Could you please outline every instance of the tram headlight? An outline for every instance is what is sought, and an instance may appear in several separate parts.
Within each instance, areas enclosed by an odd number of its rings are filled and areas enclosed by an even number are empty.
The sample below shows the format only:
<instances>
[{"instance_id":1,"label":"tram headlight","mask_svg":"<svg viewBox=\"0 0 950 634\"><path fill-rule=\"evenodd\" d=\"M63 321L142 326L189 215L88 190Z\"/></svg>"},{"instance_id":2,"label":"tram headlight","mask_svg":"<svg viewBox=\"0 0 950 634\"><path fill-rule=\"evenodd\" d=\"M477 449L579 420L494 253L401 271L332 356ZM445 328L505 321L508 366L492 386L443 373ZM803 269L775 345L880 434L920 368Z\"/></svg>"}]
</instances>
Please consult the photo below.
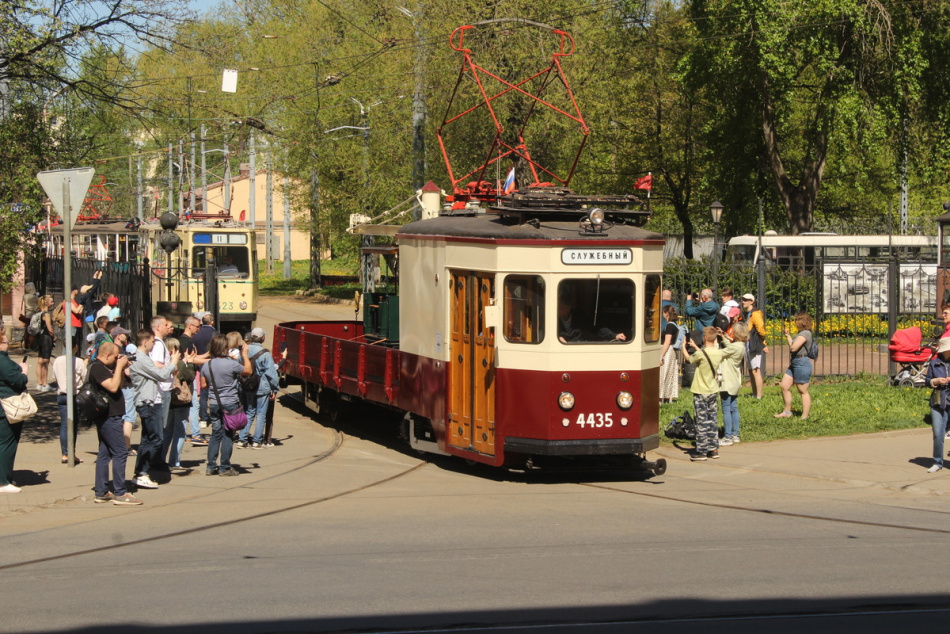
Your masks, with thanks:
<instances>
[{"instance_id":1,"label":"tram headlight","mask_svg":"<svg viewBox=\"0 0 950 634\"><path fill-rule=\"evenodd\" d=\"M569 392L562 392L558 398L558 403L560 407L563 411L569 411L574 408L575 402L575 398L573 394Z\"/></svg>"},{"instance_id":2,"label":"tram headlight","mask_svg":"<svg viewBox=\"0 0 950 634\"><path fill-rule=\"evenodd\" d=\"M617 396L617 404L619 408L623 410L627 410L631 408L633 404L633 396L630 392L622 391Z\"/></svg>"},{"instance_id":3,"label":"tram headlight","mask_svg":"<svg viewBox=\"0 0 950 634\"><path fill-rule=\"evenodd\" d=\"M242 310L246 310L248 306L247 302L245 301L243 301L239 303L239 308Z\"/></svg>"},{"instance_id":4,"label":"tram headlight","mask_svg":"<svg viewBox=\"0 0 950 634\"><path fill-rule=\"evenodd\" d=\"M204 305L202 301L200 301L200 300L196 302L196 306L198 310L202 310L204 309Z\"/></svg>"},{"instance_id":5,"label":"tram headlight","mask_svg":"<svg viewBox=\"0 0 950 634\"><path fill-rule=\"evenodd\" d=\"M605 216L604 211L599 208L594 208L589 211L588 218L592 225L600 225L604 222Z\"/></svg>"}]
</instances>

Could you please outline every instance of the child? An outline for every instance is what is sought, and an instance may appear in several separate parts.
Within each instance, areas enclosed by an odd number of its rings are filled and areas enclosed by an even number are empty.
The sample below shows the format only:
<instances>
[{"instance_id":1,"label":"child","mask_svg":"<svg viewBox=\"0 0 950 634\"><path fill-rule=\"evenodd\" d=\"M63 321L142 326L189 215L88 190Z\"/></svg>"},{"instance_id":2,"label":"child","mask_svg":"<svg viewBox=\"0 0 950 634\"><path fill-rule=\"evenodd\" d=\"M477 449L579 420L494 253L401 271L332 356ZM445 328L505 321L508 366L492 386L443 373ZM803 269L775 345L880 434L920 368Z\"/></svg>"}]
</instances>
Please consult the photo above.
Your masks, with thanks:
<instances>
[{"instance_id":1,"label":"child","mask_svg":"<svg viewBox=\"0 0 950 634\"><path fill-rule=\"evenodd\" d=\"M703 338L703 348L697 349L693 341L687 337L682 352L686 361L697 366L690 389L693 394L696 423L696 447L690 461L705 461L709 458L718 459L718 410L717 406L719 392L721 387L716 379L716 372L724 356L718 345L717 328L706 327L702 330ZM686 348L691 348L693 353L688 352Z\"/></svg>"}]
</instances>

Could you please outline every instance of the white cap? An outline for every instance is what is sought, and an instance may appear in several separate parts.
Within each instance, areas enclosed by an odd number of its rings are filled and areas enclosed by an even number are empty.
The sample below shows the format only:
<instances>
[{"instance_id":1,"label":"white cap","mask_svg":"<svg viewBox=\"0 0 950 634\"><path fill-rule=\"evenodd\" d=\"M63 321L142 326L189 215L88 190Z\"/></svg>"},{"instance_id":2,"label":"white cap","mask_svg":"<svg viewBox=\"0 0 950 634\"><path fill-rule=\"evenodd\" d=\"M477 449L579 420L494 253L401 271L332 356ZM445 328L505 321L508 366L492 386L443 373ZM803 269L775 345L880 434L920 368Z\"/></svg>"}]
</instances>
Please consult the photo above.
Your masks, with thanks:
<instances>
[{"instance_id":1,"label":"white cap","mask_svg":"<svg viewBox=\"0 0 950 634\"><path fill-rule=\"evenodd\" d=\"M250 332L250 336L256 339L263 340L265 337L265 331L259 327L254 327Z\"/></svg>"}]
</instances>

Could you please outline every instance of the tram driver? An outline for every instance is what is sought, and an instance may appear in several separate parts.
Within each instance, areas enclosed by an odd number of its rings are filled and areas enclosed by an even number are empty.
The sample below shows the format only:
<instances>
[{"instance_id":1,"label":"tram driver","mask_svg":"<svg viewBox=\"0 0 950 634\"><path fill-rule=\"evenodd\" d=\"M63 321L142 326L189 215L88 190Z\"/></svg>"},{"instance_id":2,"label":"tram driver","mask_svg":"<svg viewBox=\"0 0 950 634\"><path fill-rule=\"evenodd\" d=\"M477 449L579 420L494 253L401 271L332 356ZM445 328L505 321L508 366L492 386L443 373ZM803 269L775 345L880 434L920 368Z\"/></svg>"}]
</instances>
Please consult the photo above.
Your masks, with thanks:
<instances>
[{"instance_id":1,"label":"tram driver","mask_svg":"<svg viewBox=\"0 0 950 634\"><path fill-rule=\"evenodd\" d=\"M575 343L595 341L626 341L626 336L622 333L616 333L605 327L596 328L584 319L585 315L575 313L572 299L564 295L560 295L558 305L558 340L562 343Z\"/></svg>"},{"instance_id":2,"label":"tram driver","mask_svg":"<svg viewBox=\"0 0 950 634\"><path fill-rule=\"evenodd\" d=\"M225 255L223 264L218 267L218 274L220 275L237 276L240 272L238 268L234 263L232 255Z\"/></svg>"}]
</instances>

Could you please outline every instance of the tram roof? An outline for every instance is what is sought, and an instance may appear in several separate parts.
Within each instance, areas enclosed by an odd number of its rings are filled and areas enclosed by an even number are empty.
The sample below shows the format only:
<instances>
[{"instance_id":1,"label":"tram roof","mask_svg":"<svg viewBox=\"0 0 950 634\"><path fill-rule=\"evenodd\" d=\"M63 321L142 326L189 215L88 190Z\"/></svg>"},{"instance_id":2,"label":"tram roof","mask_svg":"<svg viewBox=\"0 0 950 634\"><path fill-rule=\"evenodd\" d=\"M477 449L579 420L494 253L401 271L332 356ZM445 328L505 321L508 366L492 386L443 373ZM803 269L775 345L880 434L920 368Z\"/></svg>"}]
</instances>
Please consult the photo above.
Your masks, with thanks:
<instances>
[{"instance_id":1,"label":"tram roof","mask_svg":"<svg viewBox=\"0 0 950 634\"><path fill-rule=\"evenodd\" d=\"M407 237L415 235L497 240L513 240L576 241L580 240L601 241L665 241L664 235L633 226L620 224L613 225L601 232L584 232L578 221L573 222L555 221L541 221L536 223L512 224L495 214L472 216L443 216L436 218L408 223L399 230L397 237Z\"/></svg>"}]
</instances>

